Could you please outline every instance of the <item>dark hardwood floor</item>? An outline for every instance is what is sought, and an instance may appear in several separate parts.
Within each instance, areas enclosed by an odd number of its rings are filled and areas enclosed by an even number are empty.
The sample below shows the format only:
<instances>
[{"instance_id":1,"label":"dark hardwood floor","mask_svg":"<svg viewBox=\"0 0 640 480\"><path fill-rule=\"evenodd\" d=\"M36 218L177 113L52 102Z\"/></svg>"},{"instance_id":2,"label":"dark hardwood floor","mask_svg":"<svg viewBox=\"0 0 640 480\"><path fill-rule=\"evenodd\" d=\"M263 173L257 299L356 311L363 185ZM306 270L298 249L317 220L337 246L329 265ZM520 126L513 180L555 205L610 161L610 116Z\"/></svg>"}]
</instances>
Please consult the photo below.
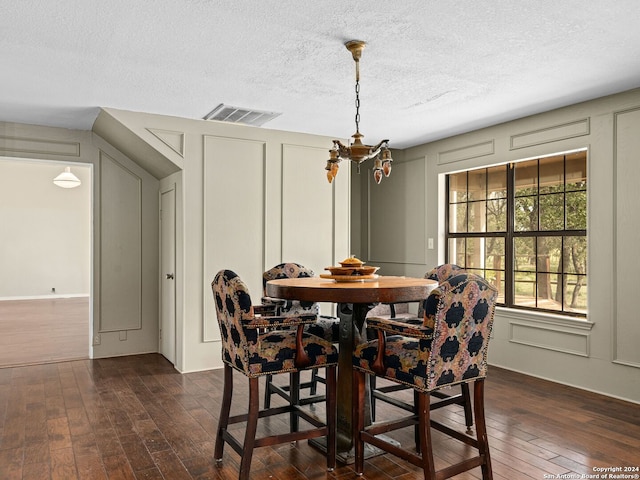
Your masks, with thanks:
<instances>
[{"instance_id":1,"label":"dark hardwood floor","mask_svg":"<svg viewBox=\"0 0 640 480\"><path fill-rule=\"evenodd\" d=\"M151 354L98 360L84 360L0 369L0 479L237 479L239 460L237 455L227 446L222 468L215 467L212 457L221 397L222 371L210 371L181 375L160 355ZM496 479L526 479L561 478L562 474L595 474L594 467L640 467L640 406L532 378L493 367L486 381L486 409L494 475ZM277 480L334 478L356 479L352 466L341 466L331 473L326 473L324 456L305 442L257 449L252 466L252 478ZM388 455L368 459L365 465L365 479L418 479L423 477L419 469ZM466 447L435 432L434 445L439 467L458 455L464 455ZM234 412L245 410L246 380L236 374ZM450 406L433 414L452 423L464 424L459 407ZM272 431L286 428L285 419L270 418L266 427ZM399 440L409 448L414 434L408 430ZM481 478L478 470L455 477L460 479ZM388 406L378 411L379 418L393 413Z\"/></svg>"}]
</instances>

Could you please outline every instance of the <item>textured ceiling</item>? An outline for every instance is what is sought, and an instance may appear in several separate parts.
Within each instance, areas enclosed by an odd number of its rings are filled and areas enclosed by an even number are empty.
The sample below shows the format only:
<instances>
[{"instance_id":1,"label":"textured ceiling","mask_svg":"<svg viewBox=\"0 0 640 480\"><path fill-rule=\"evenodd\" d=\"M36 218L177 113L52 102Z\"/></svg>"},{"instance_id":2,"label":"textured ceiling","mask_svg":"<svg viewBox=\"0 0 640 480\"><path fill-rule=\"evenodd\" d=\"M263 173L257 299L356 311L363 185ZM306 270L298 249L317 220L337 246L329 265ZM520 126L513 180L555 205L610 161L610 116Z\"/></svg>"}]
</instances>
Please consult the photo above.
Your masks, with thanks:
<instances>
[{"instance_id":1,"label":"textured ceiling","mask_svg":"<svg viewBox=\"0 0 640 480\"><path fill-rule=\"evenodd\" d=\"M0 121L90 129L100 106L200 119L220 103L283 114L263 127L327 135L344 139L354 133L354 63L343 43L354 38L368 42L361 61L361 130L368 144L388 137L392 147L404 147L640 86L640 3L636 0L548 0L526 1L500 0L405 0L401 2L324 0L60 0L0 0Z\"/></svg>"}]
</instances>

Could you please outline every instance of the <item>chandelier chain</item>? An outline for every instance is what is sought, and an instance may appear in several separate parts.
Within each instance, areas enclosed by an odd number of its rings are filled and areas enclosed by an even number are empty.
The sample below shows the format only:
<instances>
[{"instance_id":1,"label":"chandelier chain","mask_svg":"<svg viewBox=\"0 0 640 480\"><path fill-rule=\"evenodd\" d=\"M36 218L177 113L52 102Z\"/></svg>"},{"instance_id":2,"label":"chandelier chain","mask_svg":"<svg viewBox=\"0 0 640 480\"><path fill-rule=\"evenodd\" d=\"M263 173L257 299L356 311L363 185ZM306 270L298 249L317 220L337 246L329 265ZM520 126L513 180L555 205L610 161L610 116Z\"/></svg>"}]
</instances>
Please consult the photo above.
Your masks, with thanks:
<instances>
[{"instance_id":1,"label":"chandelier chain","mask_svg":"<svg viewBox=\"0 0 640 480\"><path fill-rule=\"evenodd\" d=\"M360 102L359 95L360 87L359 80L356 80L355 89L356 96L355 103L356 109L355 120L356 128L356 132L359 133L359 129L360 115L359 110L360 106Z\"/></svg>"},{"instance_id":2,"label":"chandelier chain","mask_svg":"<svg viewBox=\"0 0 640 480\"><path fill-rule=\"evenodd\" d=\"M360 114L360 75L359 62L362 51L367 43L357 40L345 43L346 48L350 51L355 62L355 122L356 132L352 135L352 139L346 146L339 140L333 140L333 148L329 151L330 155L325 168L328 181L332 183L338 172L339 164L342 160L349 160L355 163L359 174L361 163L371 159L374 159L373 176L375 181L378 185L384 177L388 177L391 171L391 152L388 147L388 140L381 140L377 145L367 145L362 142L363 135L359 132Z\"/></svg>"}]
</instances>

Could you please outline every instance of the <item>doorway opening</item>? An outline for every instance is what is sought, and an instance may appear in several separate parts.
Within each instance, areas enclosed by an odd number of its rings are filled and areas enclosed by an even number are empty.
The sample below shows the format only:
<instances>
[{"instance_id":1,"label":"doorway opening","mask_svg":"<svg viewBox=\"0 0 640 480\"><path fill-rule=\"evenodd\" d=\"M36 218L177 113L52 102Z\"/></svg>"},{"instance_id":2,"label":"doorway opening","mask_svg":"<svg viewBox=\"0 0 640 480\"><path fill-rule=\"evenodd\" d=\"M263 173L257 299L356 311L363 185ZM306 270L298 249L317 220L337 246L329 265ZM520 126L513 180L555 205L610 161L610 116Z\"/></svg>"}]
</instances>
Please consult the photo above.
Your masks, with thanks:
<instances>
[{"instance_id":1,"label":"doorway opening","mask_svg":"<svg viewBox=\"0 0 640 480\"><path fill-rule=\"evenodd\" d=\"M0 279L0 327L3 333L0 337L0 367L44 363L91 357L92 311L92 165L88 164L0 157L0 263L4 272ZM54 179L68 169L81 183L73 188L63 188L53 183Z\"/></svg>"}]
</instances>

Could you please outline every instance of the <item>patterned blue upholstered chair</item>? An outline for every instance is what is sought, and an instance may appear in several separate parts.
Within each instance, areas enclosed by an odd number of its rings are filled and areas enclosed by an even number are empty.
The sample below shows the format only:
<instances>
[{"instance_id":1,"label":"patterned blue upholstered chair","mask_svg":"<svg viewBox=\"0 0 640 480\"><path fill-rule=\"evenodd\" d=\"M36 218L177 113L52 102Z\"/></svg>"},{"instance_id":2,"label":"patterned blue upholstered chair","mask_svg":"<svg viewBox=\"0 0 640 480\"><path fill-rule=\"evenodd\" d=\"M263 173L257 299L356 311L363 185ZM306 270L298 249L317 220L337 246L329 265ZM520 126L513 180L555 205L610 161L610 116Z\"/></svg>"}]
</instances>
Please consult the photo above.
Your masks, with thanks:
<instances>
[{"instance_id":1,"label":"patterned blue upholstered chair","mask_svg":"<svg viewBox=\"0 0 640 480\"><path fill-rule=\"evenodd\" d=\"M431 411L452 404L460 404L464 409L467 433L472 433L473 420L471 399L468 384L464 383L461 386L461 392L453 395L442 391L433 392L432 396L438 398L438 401L431 402ZM407 411L414 411L415 401L411 403L404 402L394 393L410 387L400 384L393 384L378 387L375 377L371 377L371 392L372 418L375 422L375 404L377 400L392 404ZM445 281L453 275L463 272L463 268L454 264L441 264L425 274L424 278L435 280L439 284ZM397 316L397 320L409 323L418 324L425 322L423 302L420 302L417 317L410 318L407 313ZM416 429L416 447L420 447L418 431ZM372 311L369 316L388 317L384 315L376 315L377 311ZM408 310L400 304L401 311L405 312ZM426 320L432 323L432 319ZM430 301L438 301L434 299Z\"/></svg>"},{"instance_id":2,"label":"patterned blue upholstered chair","mask_svg":"<svg viewBox=\"0 0 640 480\"><path fill-rule=\"evenodd\" d=\"M473 420L471 397L468 383L460 383L460 394L451 394L442 390L433 392L432 396L441 399L431 404L431 411L451 404L457 404L463 406L465 417L465 422L468 434L472 434ZM426 274L425 277L441 283L452 276L464 272L463 268L454 264L443 264L436 267ZM433 319L425 317L424 305L422 302L418 311L418 315L427 325L433 325ZM430 300L436 302L435 297ZM432 311L435 306L430 306Z\"/></svg>"},{"instance_id":3,"label":"patterned blue upholstered chair","mask_svg":"<svg viewBox=\"0 0 640 480\"><path fill-rule=\"evenodd\" d=\"M484 381L487 371L487 350L492 328L497 289L481 277L471 273L461 272L440 283L424 302L425 320L423 324L410 324L376 317L368 319L368 327L377 331L377 339L359 345L355 348L353 357L354 377L354 412L356 408L355 470L362 475L364 466L364 441L422 468L426 479L446 478L479 466L484 480L492 478L491 465L484 413ZM356 407L364 404L366 374L378 376L415 389L416 405L408 417L365 426L364 409ZM473 385L476 434L475 438L433 420L430 414L430 396L444 388L464 384ZM431 439L431 427L474 448L477 455L465 459L438 472L435 469ZM418 423L421 446L417 454L390 442L387 436L376 436Z\"/></svg>"},{"instance_id":4,"label":"patterned blue upholstered chair","mask_svg":"<svg viewBox=\"0 0 640 480\"><path fill-rule=\"evenodd\" d=\"M247 285L231 270L222 270L215 276L212 287L222 342L222 358L224 365L224 384L223 397L213 456L218 464L222 461L225 442L241 456L239 479L248 479L254 448L290 442L323 436L327 436L327 466L330 471L335 467L336 417L336 367L338 360L338 352L331 342L304 331L304 326L316 322L316 315L283 316L259 316L255 315ZM261 376L285 373L298 374L302 369L326 367L326 423L322 423L315 415L292 403L285 407L259 410L259 380ZM233 371L246 375L249 381L248 414L230 417L233 389ZM283 413L290 413L290 432L256 438L258 419ZM237 440L229 426L241 422L247 422L243 442ZM314 427L300 432L297 425L299 417L305 420Z\"/></svg>"},{"instance_id":5,"label":"patterned blue upholstered chair","mask_svg":"<svg viewBox=\"0 0 640 480\"><path fill-rule=\"evenodd\" d=\"M263 289L262 306L275 306L275 314L281 316L294 316L311 314L316 315L317 321L303 326L306 332L320 337L337 344L339 338L339 318L320 315L320 309L318 303L295 300L278 299L266 296L266 284L270 280L289 278L307 278L315 276L312 270L297 263L290 262L276 265L263 273ZM324 379L318 375L318 370L313 368L310 381L301 383L297 378L298 391L293 392L298 403L306 404L324 401L324 395L317 395L317 386L318 382L324 383ZM271 376L267 376L264 397L264 406L268 409L271 405L271 395L276 394L288 401L292 402L291 385L281 386L273 383ZM309 388L309 397L300 398L299 390Z\"/></svg>"},{"instance_id":6,"label":"patterned blue upholstered chair","mask_svg":"<svg viewBox=\"0 0 640 480\"><path fill-rule=\"evenodd\" d=\"M312 324L306 325L305 328L308 332L326 339L335 343L338 342L339 336L338 324L339 318L320 315L319 305L314 302L308 302L296 300L290 300L278 299L266 296L266 284L270 280L289 278L305 278L314 277L315 273L310 269L296 263L288 262L290 263L282 263L264 272L263 277L263 291L262 304L276 304L276 315L286 316L290 315L309 314L317 315L317 321Z\"/></svg>"},{"instance_id":7,"label":"patterned blue upholstered chair","mask_svg":"<svg viewBox=\"0 0 640 480\"><path fill-rule=\"evenodd\" d=\"M424 278L434 280L438 282L438 284L447 280L452 276L459 273L463 273L464 269L458 265L448 263L450 264L442 264L434 268L425 274ZM418 310L418 317L423 318L424 312L423 303L420 303Z\"/></svg>"}]
</instances>

